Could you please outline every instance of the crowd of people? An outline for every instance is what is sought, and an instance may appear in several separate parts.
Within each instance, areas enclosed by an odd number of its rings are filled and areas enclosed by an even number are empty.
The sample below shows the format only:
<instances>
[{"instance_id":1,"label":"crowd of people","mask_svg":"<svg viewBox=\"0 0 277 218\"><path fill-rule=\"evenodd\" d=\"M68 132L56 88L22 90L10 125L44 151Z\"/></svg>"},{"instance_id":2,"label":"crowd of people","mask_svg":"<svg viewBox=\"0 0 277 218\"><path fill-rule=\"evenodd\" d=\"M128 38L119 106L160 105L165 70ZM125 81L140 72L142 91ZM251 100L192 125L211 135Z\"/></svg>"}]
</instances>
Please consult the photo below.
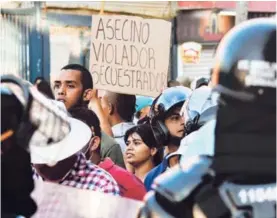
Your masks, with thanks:
<instances>
[{"instance_id":1,"label":"crowd of people","mask_svg":"<svg viewBox=\"0 0 277 218\"><path fill-rule=\"evenodd\" d=\"M94 89L91 73L83 65L71 64L61 67L60 71L51 74L50 84L42 78L37 78L33 86L17 79L1 77L2 116L1 140L2 174L2 214L12 217L19 215L28 217L35 212L36 206L29 196L34 187L34 182L41 181L51 182L80 189L92 190L146 202L140 212L141 217L173 217L199 217L199 213L211 217L267 217L276 206L267 205L263 208L254 200L238 206L236 200L232 205L235 209L229 207L220 193L224 193L222 186L226 180L231 184L248 185L255 189L255 185L274 185L276 191L276 75L276 23L269 18L250 21L230 31L221 42L216 57L217 63L210 78L202 78L195 81L191 87L185 87L178 83L171 82L156 98L145 96L138 96ZM19 94L8 84L13 82L21 87L26 86L21 94L26 100L21 102ZM19 178L12 172L14 167L15 172L22 171ZM238 212L250 216L233 216ZM44 142L45 146L38 146L37 141ZM60 119L63 121L49 123L52 120ZM20 137L27 137L25 141L19 141ZM45 110L55 115L44 114ZM32 98L26 98L26 91ZM33 111L31 106L40 108ZM23 152L25 157L18 158ZM43 129L46 122L47 130ZM64 131L66 125L70 128ZM271 203L271 198L266 201ZM49 137L48 131L52 131Z\"/></svg>"}]
</instances>

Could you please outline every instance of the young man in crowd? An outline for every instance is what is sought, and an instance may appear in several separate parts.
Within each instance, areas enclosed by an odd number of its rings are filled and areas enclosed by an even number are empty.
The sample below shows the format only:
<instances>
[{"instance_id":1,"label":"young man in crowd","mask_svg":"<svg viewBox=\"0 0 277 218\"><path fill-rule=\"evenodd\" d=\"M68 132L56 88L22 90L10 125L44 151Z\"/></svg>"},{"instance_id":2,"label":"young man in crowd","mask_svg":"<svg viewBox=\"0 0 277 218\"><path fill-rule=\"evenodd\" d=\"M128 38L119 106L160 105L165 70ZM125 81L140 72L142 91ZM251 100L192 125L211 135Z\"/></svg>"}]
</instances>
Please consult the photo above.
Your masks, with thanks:
<instances>
[{"instance_id":1,"label":"young man in crowd","mask_svg":"<svg viewBox=\"0 0 277 218\"><path fill-rule=\"evenodd\" d=\"M80 65L76 64L70 64L63 67L60 72L51 75L51 80L54 93L56 100L63 102L68 110L72 108L82 106L87 108L93 94L93 84L92 77L89 71L84 67ZM105 133L105 129L107 129L102 121L102 135L101 157L110 157L118 166L125 167L122 153L120 147L116 141L111 137Z\"/></svg>"},{"instance_id":2,"label":"young man in crowd","mask_svg":"<svg viewBox=\"0 0 277 218\"><path fill-rule=\"evenodd\" d=\"M105 170L111 174L118 184L120 189L120 194L121 196L137 200L142 200L146 192L144 185L136 176L124 169L114 164L114 162L109 158L101 159L100 152L101 144L100 146L101 137L101 133L100 122L98 118L94 112L88 109L84 108L73 108L70 112L73 117L82 121L86 123L91 129L92 133L92 137L90 141L83 151L86 156L86 158L92 162Z\"/></svg>"},{"instance_id":3,"label":"young man in crowd","mask_svg":"<svg viewBox=\"0 0 277 218\"><path fill-rule=\"evenodd\" d=\"M33 165L34 175L34 179L47 181L81 189L86 189L115 195L119 195L119 188L116 182L111 175L90 161L87 161L85 155L80 151L84 149L91 139L92 133L90 128L84 123L79 120L73 118L69 118L70 124L70 133L60 142L47 147L36 146L31 146L30 152L31 154L31 161Z\"/></svg>"},{"instance_id":4,"label":"young man in crowd","mask_svg":"<svg viewBox=\"0 0 277 218\"><path fill-rule=\"evenodd\" d=\"M180 111L183 104L188 98L192 91L188 88L180 86L172 87L164 90L158 98L153 101L154 107L151 107L150 116L150 123L154 132L154 135L159 146L163 146L166 147L167 153L164 158L161 164L160 164L149 172L145 179L144 183L148 192L151 188L151 186L155 178L164 172L169 168L175 165L179 162L178 156L170 158L169 162L167 159L168 154L175 152L179 147L181 141L185 134L184 118L180 115Z\"/></svg>"}]
</instances>

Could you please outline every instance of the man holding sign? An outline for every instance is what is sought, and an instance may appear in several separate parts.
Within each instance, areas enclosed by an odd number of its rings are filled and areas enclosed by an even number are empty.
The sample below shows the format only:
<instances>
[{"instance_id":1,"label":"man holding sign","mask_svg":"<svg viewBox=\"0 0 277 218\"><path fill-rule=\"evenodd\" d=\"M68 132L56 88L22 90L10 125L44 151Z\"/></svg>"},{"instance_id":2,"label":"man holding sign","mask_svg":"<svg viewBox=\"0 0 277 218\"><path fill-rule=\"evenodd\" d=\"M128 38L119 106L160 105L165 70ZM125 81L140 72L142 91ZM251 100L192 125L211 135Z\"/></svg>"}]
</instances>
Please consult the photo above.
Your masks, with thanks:
<instances>
[{"instance_id":1,"label":"man holding sign","mask_svg":"<svg viewBox=\"0 0 277 218\"><path fill-rule=\"evenodd\" d=\"M170 37L171 23L163 20L149 19L145 19L137 17L127 16L107 16L93 15L92 20L92 35L90 55L90 68L96 88L120 93L133 94L137 94L156 97L167 84L168 66L169 68Z\"/></svg>"}]
</instances>

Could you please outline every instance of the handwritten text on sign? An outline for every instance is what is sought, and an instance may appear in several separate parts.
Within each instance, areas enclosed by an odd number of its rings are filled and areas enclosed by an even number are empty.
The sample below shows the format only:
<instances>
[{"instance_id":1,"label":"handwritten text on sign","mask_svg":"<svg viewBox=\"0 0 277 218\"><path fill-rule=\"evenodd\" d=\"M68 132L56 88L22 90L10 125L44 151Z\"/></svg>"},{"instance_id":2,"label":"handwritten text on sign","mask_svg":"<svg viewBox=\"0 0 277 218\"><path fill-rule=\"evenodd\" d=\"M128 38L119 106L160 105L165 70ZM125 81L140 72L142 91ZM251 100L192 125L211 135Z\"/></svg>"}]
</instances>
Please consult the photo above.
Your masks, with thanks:
<instances>
[{"instance_id":1,"label":"handwritten text on sign","mask_svg":"<svg viewBox=\"0 0 277 218\"><path fill-rule=\"evenodd\" d=\"M105 16L97 15L92 17L92 35L90 55L90 70L92 74L94 83L96 88L108 90L121 93L147 95L152 96L156 96L160 93L162 89L166 88L169 62L171 23L163 20L149 19L145 19L137 17L127 16Z\"/></svg>"}]
</instances>

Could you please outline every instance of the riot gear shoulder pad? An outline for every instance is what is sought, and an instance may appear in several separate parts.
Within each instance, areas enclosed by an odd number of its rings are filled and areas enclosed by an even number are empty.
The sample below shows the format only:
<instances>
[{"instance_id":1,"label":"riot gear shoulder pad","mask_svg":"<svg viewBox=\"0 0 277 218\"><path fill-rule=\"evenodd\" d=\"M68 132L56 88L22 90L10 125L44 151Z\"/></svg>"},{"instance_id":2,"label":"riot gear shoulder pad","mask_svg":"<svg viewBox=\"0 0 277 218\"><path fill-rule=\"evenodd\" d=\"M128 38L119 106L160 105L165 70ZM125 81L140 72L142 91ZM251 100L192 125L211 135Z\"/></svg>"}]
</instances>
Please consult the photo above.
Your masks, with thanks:
<instances>
[{"instance_id":1,"label":"riot gear shoulder pad","mask_svg":"<svg viewBox=\"0 0 277 218\"><path fill-rule=\"evenodd\" d=\"M213 173L209 168L212 162L211 158L207 156L199 156L197 157L192 157L186 165L173 167L171 171L165 173L160 176L154 181L153 188L155 191L164 196L173 202L177 202L181 201L191 194L192 191L200 184L205 181L210 177L212 177Z\"/></svg>"}]
</instances>

